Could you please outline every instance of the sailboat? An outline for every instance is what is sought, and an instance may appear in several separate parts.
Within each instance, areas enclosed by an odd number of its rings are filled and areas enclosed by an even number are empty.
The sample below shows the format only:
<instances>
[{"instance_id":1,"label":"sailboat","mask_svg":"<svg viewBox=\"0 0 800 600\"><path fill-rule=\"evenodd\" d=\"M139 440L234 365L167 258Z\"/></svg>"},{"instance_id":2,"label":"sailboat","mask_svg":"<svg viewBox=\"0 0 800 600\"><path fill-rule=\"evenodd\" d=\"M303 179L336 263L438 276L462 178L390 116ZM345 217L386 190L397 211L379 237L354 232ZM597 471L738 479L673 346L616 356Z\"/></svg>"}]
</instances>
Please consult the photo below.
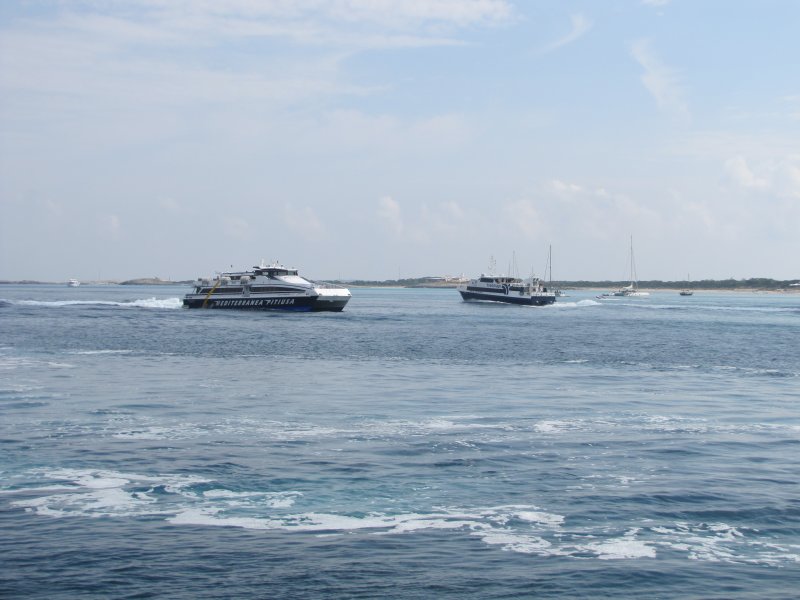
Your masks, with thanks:
<instances>
[{"instance_id":1,"label":"sailboat","mask_svg":"<svg viewBox=\"0 0 800 600\"><path fill-rule=\"evenodd\" d=\"M648 297L651 293L638 290L638 283L636 271L632 237L631 235L630 248L630 284L612 292L603 294L597 297L603 298L608 297Z\"/></svg>"},{"instance_id":2,"label":"sailboat","mask_svg":"<svg viewBox=\"0 0 800 600\"><path fill-rule=\"evenodd\" d=\"M566 293L562 290L553 288L552 281L552 245L550 245L549 248L547 266L545 270L545 276L547 276L549 271L548 285L557 297L565 297Z\"/></svg>"},{"instance_id":3,"label":"sailboat","mask_svg":"<svg viewBox=\"0 0 800 600\"><path fill-rule=\"evenodd\" d=\"M690 283L690 278L688 274L687 273L687 288L682 289L679 293L679 295L684 296L689 296L693 295L693 290L689 288L688 287Z\"/></svg>"}]
</instances>

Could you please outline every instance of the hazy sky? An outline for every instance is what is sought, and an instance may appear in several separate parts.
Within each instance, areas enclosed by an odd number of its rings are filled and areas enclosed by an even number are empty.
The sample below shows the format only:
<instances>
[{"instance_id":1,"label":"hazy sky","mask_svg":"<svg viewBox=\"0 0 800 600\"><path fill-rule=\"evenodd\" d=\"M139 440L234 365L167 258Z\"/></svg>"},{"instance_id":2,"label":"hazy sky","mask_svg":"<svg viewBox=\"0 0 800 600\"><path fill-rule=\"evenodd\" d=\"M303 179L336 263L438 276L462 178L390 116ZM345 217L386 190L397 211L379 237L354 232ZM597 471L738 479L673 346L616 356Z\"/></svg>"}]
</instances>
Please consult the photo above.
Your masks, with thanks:
<instances>
[{"instance_id":1,"label":"hazy sky","mask_svg":"<svg viewBox=\"0 0 800 600\"><path fill-rule=\"evenodd\" d=\"M544 270L549 244L553 246L553 276L565 279L620 279L626 275L629 236L633 234L639 279L800 277L800 2L708 0L515 1L511 0L180 0L105 1L9 0L0 3L0 279L188 278L276 258L315 278L387 278L485 272L490 255L504 268L514 253L523 275Z\"/></svg>"}]
</instances>

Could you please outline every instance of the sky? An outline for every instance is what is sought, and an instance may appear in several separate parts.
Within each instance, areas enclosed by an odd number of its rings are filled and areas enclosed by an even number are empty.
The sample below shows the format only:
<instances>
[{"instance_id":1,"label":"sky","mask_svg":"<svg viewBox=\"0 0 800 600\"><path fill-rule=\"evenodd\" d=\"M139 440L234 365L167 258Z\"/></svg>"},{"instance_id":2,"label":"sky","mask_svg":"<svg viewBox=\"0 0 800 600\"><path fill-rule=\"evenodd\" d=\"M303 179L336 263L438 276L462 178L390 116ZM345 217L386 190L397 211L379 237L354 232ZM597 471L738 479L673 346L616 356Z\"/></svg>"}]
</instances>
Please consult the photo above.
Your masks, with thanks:
<instances>
[{"instance_id":1,"label":"sky","mask_svg":"<svg viewBox=\"0 0 800 600\"><path fill-rule=\"evenodd\" d=\"M625 279L632 236L639 279L800 278L800 4L792 0L731 1L727 0L403 0L8 0L0 3L0 279L81 280L153 277L181 280L276 259L311 278L380 280L431 275L475 275L486 271L492 256L502 272L513 258L521 275L543 275L551 246L553 279L584 280Z\"/></svg>"}]
</instances>

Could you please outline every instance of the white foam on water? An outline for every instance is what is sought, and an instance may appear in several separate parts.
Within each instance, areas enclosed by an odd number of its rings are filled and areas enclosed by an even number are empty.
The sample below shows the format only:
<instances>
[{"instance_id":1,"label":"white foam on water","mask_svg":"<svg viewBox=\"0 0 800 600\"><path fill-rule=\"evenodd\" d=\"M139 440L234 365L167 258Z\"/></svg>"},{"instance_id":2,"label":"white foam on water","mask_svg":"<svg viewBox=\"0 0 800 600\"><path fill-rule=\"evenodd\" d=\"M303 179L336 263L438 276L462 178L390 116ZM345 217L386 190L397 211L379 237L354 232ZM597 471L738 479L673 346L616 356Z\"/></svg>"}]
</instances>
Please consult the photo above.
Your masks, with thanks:
<instances>
[{"instance_id":1,"label":"white foam on water","mask_svg":"<svg viewBox=\"0 0 800 600\"><path fill-rule=\"evenodd\" d=\"M129 306L141 308L177 309L182 308L183 304L181 299L176 297L164 299L158 299L154 297L147 299L137 300L127 303L119 304L122 306Z\"/></svg>"},{"instance_id":2,"label":"white foam on water","mask_svg":"<svg viewBox=\"0 0 800 600\"><path fill-rule=\"evenodd\" d=\"M36 493L40 494L45 493L50 493L58 491L73 491L75 486L59 485L49 485L47 486L42 486L24 487L0 489L0 495L9 495L32 494Z\"/></svg>"},{"instance_id":3,"label":"white foam on water","mask_svg":"<svg viewBox=\"0 0 800 600\"><path fill-rule=\"evenodd\" d=\"M557 301L553 304L548 306L556 308L578 308L583 307L598 306L603 303L590 299L584 299L577 301L571 301L567 302Z\"/></svg>"},{"instance_id":4,"label":"white foam on water","mask_svg":"<svg viewBox=\"0 0 800 600\"><path fill-rule=\"evenodd\" d=\"M176 525L198 525L266 529L329 534L362 531L383 535L402 534L426 530L468 530L487 539L487 543L502 544L503 535L508 535L511 544L518 547L544 548L544 542L536 537L525 538L505 530L497 530L498 526L510 520L510 515L505 514L502 509L487 509L477 512L450 511L430 514L406 513L391 515L376 513L360 516L313 512L277 516L247 517L226 514L218 508L186 508L167 520ZM519 512L517 514L528 515L530 521L544 522L546 527L559 522L563 517L541 513Z\"/></svg>"},{"instance_id":5,"label":"white foam on water","mask_svg":"<svg viewBox=\"0 0 800 600\"><path fill-rule=\"evenodd\" d=\"M124 517L168 513L167 509L159 504L157 499L152 493L156 487L161 487L169 493L182 493L186 487L207 481L198 477L179 475L164 475L155 477L101 470L58 469L38 472L38 474L50 480L67 480L70 484L58 487L69 492L13 501L11 505L42 515L57 517ZM132 491L125 489L133 485L149 487L146 491ZM53 490L52 486L41 489Z\"/></svg>"},{"instance_id":6,"label":"white foam on water","mask_svg":"<svg viewBox=\"0 0 800 600\"><path fill-rule=\"evenodd\" d=\"M590 556L600 560L635 560L656 558L658 552L677 552L688 560L785 566L800 563L800 546L758 536L757 532L723 523L652 523L615 535L600 524L579 530L566 528L566 517L531 505L505 505L480 508L438 508L433 510L393 513L339 514L318 510L287 512L306 498L300 491L231 490L221 487L208 488L209 480L199 477L171 474L153 476L96 469L53 469L28 472L21 487L0 490L3 497L11 499L10 505L41 515L56 518L134 518L144 516L159 516L176 526L192 525L310 533L325 536L360 532L365 535L404 535L425 531L450 531L476 536L488 545L507 551L544 556L560 556L584 559ZM31 484L30 479L37 476L44 479L41 486Z\"/></svg>"},{"instance_id":7,"label":"white foam on water","mask_svg":"<svg viewBox=\"0 0 800 600\"><path fill-rule=\"evenodd\" d=\"M32 360L20 357L1 356L0 359L0 371L11 371L34 364Z\"/></svg>"},{"instance_id":8,"label":"white foam on water","mask_svg":"<svg viewBox=\"0 0 800 600\"><path fill-rule=\"evenodd\" d=\"M441 433L461 433L499 431L506 431L512 428L506 423L486 423L464 422L463 417L453 416L441 416L423 420L396 420L366 421L356 424L346 432L352 435L375 437L388 437L428 435L432 432Z\"/></svg>"},{"instance_id":9,"label":"white foam on water","mask_svg":"<svg viewBox=\"0 0 800 600\"><path fill-rule=\"evenodd\" d=\"M75 368L75 365L68 363L37 359L28 357L12 356L0 356L0 371L11 371L23 368L33 367L35 368L46 367L56 369L70 369Z\"/></svg>"},{"instance_id":10,"label":"white foam on water","mask_svg":"<svg viewBox=\"0 0 800 600\"><path fill-rule=\"evenodd\" d=\"M298 497L303 495L299 492L238 492L222 489L216 489L203 492L203 498L211 500L223 500L229 507L238 506L245 506L262 505L271 508L288 508L293 505Z\"/></svg>"},{"instance_id":11,"label":"white foam on water","mask_svg":"<svg viewBox=\"0 0 800 600\"><path fill-rule=\"evenodd\" d=\"M148 427L118 431L111 436L120 439L143 440L165 440L170 439L174 440L181 439L186 439L192 437L191 433L180 427L150 426Z\"/></svg>"},{"instance_id":12,"label":"white foam on water","mask_svg":"<svg viewBox=\"0 0 800 600\"><path fill-rule=\"evenodd\" d=\"M517 513L516 514L517 518L524 521L538 523L555 527L563 524L564 520L564 516L549 513L534 511L522 511Z\"/></svg>"},{"instance_id":13,"label":"white foam on water","mask_svg":"<svg viewBox=\"0 0 800 600\"><path fill-rule=\"evenodd\" d=\"M275 529L279 528L279 523L264 518L232 517L225 519L221 519L216 516L216 511L208 509L197 508L193 509L185 509L166 520L174 525L217 526L237 527L252 530Z\"/></svg>"},{"instance_id":14,"label":"white foam on water","mask_svg":"<svg viewBox=\"0 0 800 600\"><path fill-rule=\"evenodd\" d=\"M656 549L644 542L625 537L620 539L601 542L587 545L585 548L590 551L595 553L599 559L604 560L623 559L652 558L656 558Z\"/></svg>"},{"instance_id":15,"label":"white foam on water","mask_svg":"<svg viewBox=\"0 0 800 600\"><path fill-rule=\"evenodd\" d=\"M755 557L748 557L736 551L736 547L747 546L743 533L736 528L724 523L703 524L678 523L672 526L662 526L650 528L652 532L658 535L656 542L672 549L686 552L689 559L707 562L749 562Z\"/></svg>"},{"instance_id":16,"label":"white foam on water","mask_svg":"<svg viewBox=\"0 0 800 600\"><path fill-rule=\"evenodd\" d=\"M536 423L533 427L535 432L549 434L558 434L578 428L575 423L561 420L546 420Z\"/></svg>"},{"instance_id":17,"label":"white foam on water","mask_svg":"<svg viewBox=\"0 0 800 600\"><path fill-rule=\"evenodd\" d=\"M80 351L68 352L68 354L81 355L93 355L116 354L130 354L133 352L129 350L88 350L84 351Z\"/></svg>"},{"instance_id":18,"label":"white foam on water","mask_svg":"<svg viewBox=\"0 0 800 600\"><path fill-rule=\"evenodd\" d=\"M150 508L155 504L155 500L143 498L139 495L134 495L119 488L109 487L102 487L79 493L57 494L38 498L14 501L11 505L35 512L40 515L55 517L84 516L93 517L114 517L150 514L159 514L163 512Z\"/></svg>"},{"instance_id":19,"label":"white foam on water","mask_svg":"<svg viewBox=\"0 0 800 600\"><path fill-rule=\"evenodd\" d=\"M106 306L140 308L176 309L182 307L182 300L176 297L163 299L152 297L145 299L139 299L128 301L92 300L74 300L52 301L24 300L13 301L13 303L23 306L50 307L89 306Z\"/></svg>"},{"instance_id":20,"label":"white foam on water","mask_svg":"<svg viewBox=\"0 0 800 600\"><path fill-rule=\"evenodd\" d=\"M559 549L554 547L552 543L538 536L514 533L506 531L484 531L471 534L481 538L483 542L489 545L499 545L503 550L526 554L532 554L546 556L556 556L566 554Z\"/></svg>"}]
</instances>

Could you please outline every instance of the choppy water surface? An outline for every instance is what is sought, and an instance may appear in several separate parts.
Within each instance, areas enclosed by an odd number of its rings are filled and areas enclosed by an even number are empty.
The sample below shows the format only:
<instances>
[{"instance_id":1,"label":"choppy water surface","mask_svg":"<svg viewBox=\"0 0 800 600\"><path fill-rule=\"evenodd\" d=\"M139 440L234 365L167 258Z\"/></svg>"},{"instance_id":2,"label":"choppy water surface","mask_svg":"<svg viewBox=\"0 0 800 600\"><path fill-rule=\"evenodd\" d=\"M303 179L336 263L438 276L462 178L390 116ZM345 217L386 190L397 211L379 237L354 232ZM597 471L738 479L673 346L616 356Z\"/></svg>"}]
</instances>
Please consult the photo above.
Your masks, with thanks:
<instances>
[{"instance_id":1,"label":"choppy water surface","mask_svg":"<svg viewBox=\"0 0 800 600\"><path fill-rule=\"evenodd\" d=\"M0 596L41 598L420 597L497 598L524 597L791 598L800 580L800 295L656 293L648 299L596 301L590 292L576 292L552 306L539 308L463 303L454 290L357 289L343 314L293 314L182 310L181 287L1 286L0 299Z\"/></svg>"}]
</instances>

